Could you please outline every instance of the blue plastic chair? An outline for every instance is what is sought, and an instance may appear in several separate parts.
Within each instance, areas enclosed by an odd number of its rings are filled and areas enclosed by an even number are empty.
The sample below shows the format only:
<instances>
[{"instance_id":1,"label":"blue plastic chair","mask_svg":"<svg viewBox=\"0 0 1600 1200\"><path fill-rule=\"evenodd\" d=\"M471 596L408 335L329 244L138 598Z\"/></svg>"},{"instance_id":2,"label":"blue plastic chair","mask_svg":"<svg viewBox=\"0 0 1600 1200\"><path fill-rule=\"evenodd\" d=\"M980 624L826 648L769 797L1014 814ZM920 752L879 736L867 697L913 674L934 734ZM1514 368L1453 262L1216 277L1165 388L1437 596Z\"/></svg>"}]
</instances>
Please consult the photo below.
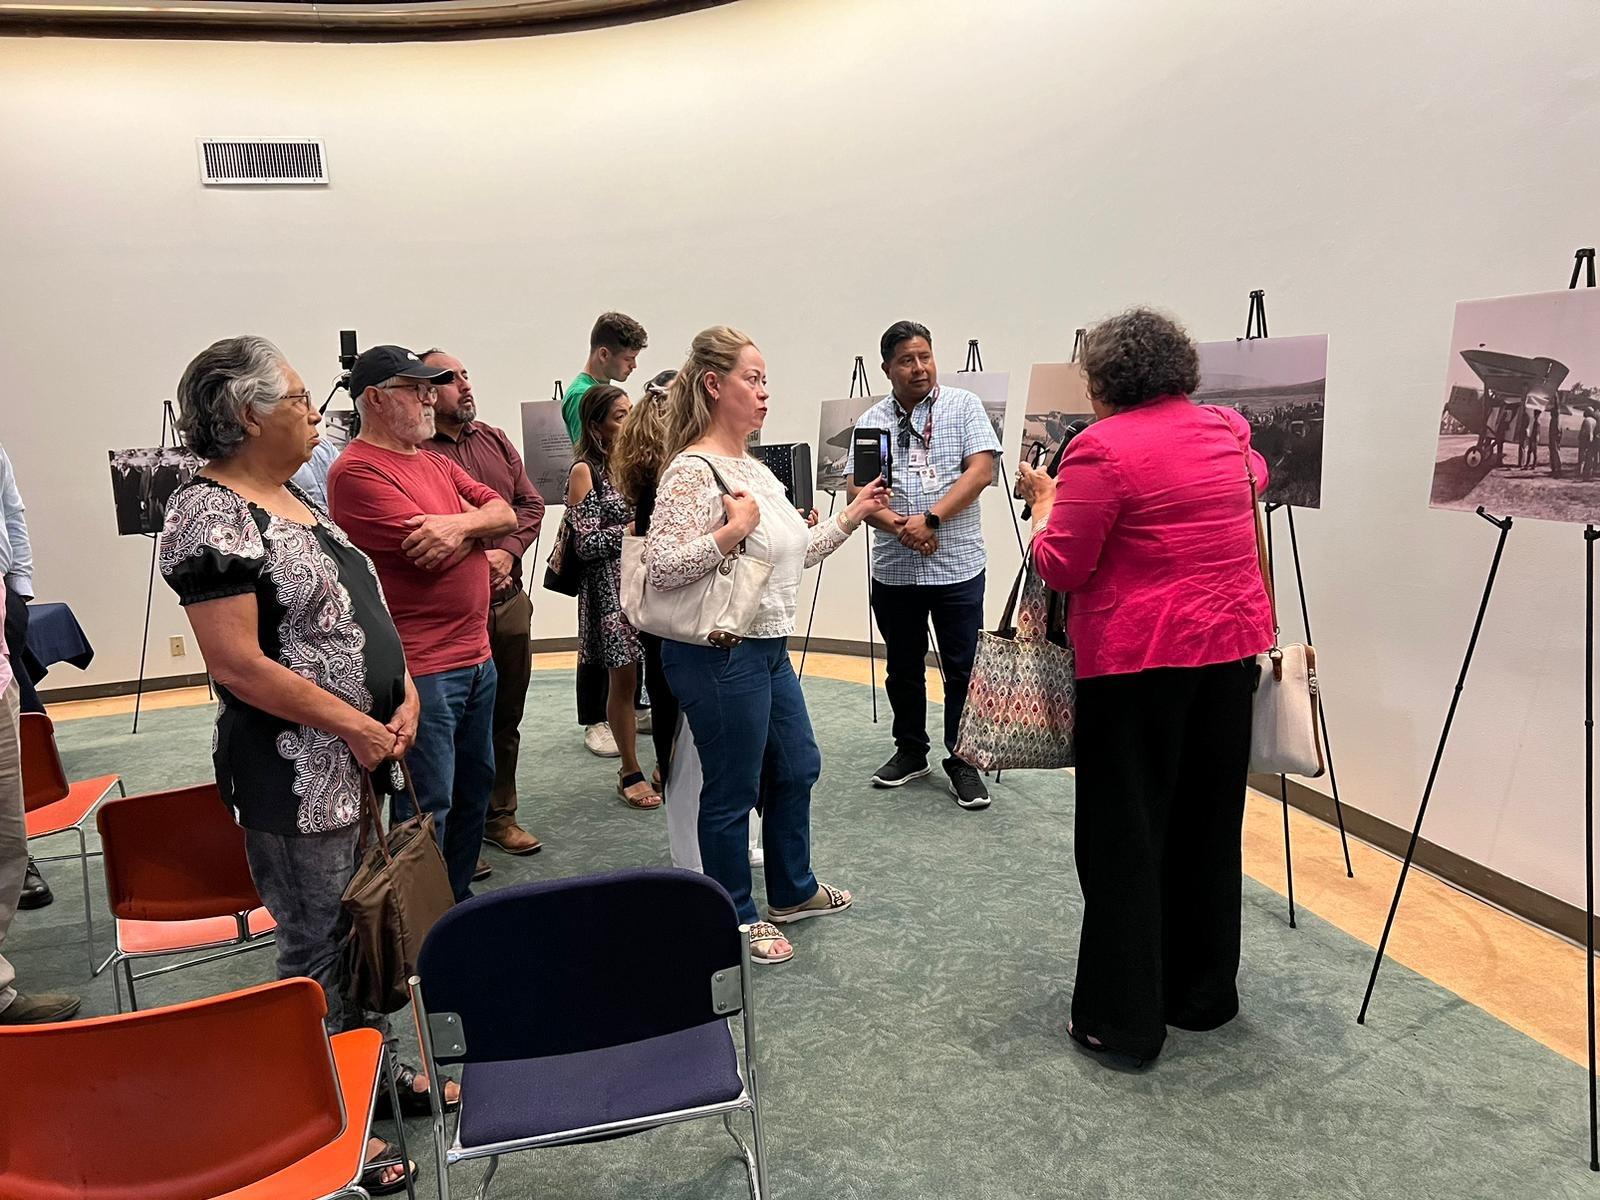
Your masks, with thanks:
<instances>
[{"instance_id":1,"label":"blue plastic chair","mask_svg":"<svg viewBox=\"0 0 1600 1200\"><path fill-rule=\"evenodd\" d=\"M459 903L436 924L424 942L411 988L418 1035L431 1092L440 1198L449 1200L448 1167L467 1160L490 1159L478 1196L486 1197L501 1155L529 1149L609 1139L680 1122L720 1116L744 1159L752 1200L768 1200L765 1140L759 1101L748 936L722 886L699 873L675 869L639 869L509 887ZM453 1139L447 1139L440 1064L462 1063L461 1102ZM647 918L652 932L622 953L608 931L638 927ZM732 1116L750 1113L754 1150L735 1131ZM743 1012L743 1072L731 1031L730 1018Z\"/></svg>"}]
</instances>

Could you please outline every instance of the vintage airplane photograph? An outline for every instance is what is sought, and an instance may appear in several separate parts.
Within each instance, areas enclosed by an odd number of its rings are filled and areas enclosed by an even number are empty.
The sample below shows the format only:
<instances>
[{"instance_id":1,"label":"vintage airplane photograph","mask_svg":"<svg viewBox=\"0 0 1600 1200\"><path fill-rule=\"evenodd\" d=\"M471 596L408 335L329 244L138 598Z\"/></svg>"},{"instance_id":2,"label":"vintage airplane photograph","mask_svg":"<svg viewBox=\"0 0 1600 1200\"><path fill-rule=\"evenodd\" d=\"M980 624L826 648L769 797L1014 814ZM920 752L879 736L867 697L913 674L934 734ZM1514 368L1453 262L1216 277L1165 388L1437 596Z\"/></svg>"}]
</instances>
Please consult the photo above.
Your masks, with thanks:
<instances>
[{"instance_id":1,"label":"vintage airplane photograph","mask_svg":"<svg viewBox=\"0 0 1600 1200\"><path fill-rule=\"evenodd\" d=\"M1472 301L1458 304L1435 460L1431 501L1433 507L1472 510L1481 505L1494 515L1584 523L1600 520L1600 386L1584 380L1600 380L1600 295L1585 289Z\"/></svg>"}]
</instances>

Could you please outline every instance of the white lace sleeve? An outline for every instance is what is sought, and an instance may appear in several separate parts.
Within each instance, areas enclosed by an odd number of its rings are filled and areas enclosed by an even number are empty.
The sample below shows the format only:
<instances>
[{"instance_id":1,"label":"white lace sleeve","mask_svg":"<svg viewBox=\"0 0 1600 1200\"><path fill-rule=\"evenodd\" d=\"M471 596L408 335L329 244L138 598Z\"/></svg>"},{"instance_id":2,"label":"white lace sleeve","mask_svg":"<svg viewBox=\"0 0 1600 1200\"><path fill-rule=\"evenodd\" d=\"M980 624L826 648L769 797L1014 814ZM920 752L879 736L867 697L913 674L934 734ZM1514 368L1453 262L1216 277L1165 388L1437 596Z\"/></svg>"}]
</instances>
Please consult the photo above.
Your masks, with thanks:
<instances>
[{"instance_id":1,"label":"white lace sleeve","mask_svg":"<svg viewBox=\"0 0 1600 1200\"><path fill-rule=\"evenodd\" d=\"M807 568L812 567L830 555L849 539L851 533L845 529L843 514L838 517L824 520L810 531L805 562Z\"/></svg>"},{"instance_id":2,"label":"white lace sleeve","mask_svg":"<svg viewBox=\"0 0 1600 1200\"><path fill-rule=\"evenodd\" d=\"M701 459L680 457L670 464L660 479L655 510L651 517L646 553L649 584L662 591L684 587L706 576L723 558L711 531L720 524L721 492L708 465Z\"/></svg>"}]
</instances>

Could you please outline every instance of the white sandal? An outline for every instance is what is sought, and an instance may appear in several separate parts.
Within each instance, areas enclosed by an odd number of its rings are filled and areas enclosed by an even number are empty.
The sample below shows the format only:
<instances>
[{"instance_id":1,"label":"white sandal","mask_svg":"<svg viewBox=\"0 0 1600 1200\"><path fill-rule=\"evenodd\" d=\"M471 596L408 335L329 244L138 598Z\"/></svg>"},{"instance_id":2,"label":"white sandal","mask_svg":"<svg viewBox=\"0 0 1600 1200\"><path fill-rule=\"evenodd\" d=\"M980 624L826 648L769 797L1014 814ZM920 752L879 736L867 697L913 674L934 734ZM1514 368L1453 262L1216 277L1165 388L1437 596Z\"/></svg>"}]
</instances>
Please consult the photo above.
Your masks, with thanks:
<instances>
[{"instance_id":1,"label":"white sandal","mask_svg":"<svg viewBox=\"0 0 1600 1200\"><path fill-rule=\"evenodd\" d=\"M789 941L776 926L766 922L758 922L750 927L749 938L752 963L760 964L774 964L788 961L794 957L794 950L791 942L787 953L779 953L770 948L776 943ZM762 943L766 943L767 949L760 948Z\"/></svg>"}]
</instances>

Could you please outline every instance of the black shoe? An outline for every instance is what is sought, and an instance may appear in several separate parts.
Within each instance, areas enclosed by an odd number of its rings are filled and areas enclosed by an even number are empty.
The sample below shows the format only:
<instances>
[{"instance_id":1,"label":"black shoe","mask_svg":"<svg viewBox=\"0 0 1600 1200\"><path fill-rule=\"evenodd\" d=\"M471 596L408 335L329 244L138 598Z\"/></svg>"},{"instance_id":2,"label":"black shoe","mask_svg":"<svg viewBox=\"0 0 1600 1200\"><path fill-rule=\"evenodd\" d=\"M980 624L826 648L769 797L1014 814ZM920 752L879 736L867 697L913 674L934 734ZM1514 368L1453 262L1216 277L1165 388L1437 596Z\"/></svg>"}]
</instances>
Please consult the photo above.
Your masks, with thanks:
<instances>
[{"instance_id":1,"label":"black shoe","mask_svg":"<svg viewBox=\"0 0 1600 1200\"><path fill-rule=\"evenodd\" d=\"M431 1117L432 1111L430 1092L415 1090L415 1081L420 1073L417 1068L402 1063L395 1068L395 1083L403 1117ZM375 1116L385 1119L393 1119L393 1112L387 1086L379 1086L374 1111ZM450 1113L460 1109L459 1095L456 1101L444 1101L444 1112Z\"/></svg>"},{"instance_id":2,"label":"black shoe","mask_svg":"<svg viewBox=\"0 0 1600 1200\"><path fill-rule=\"evenodd\" d=\"M931 772L926 756L902 749L897 749L894 755L873 774L871 783L877 788L896 788L913 780L927 776Z\"/></svg>"},{"instance_id":3,"label":"black shoe","mask_svg":"<svg viewBox=\"0 0 1600 1200\"><path fill-rule=\"evenodd\" d=\"M54 901L53 893L47 882L43 878L31 856L27 866L23 887L17 905L18 909L38 909L49 905Z\"/></svg>"},{"instance_id":4,"label":"black shoe","mask_svg":"<svg viewBox=\"0 0 1600 1200\"><path fill-rule=\"evenodd\" d=\"M991 801L982 777L976 768L957 758L953 757L944 760L942 765L949 779L949 789L963 809L979 809L988 807Z\"/></svg>"}]
</instances>

